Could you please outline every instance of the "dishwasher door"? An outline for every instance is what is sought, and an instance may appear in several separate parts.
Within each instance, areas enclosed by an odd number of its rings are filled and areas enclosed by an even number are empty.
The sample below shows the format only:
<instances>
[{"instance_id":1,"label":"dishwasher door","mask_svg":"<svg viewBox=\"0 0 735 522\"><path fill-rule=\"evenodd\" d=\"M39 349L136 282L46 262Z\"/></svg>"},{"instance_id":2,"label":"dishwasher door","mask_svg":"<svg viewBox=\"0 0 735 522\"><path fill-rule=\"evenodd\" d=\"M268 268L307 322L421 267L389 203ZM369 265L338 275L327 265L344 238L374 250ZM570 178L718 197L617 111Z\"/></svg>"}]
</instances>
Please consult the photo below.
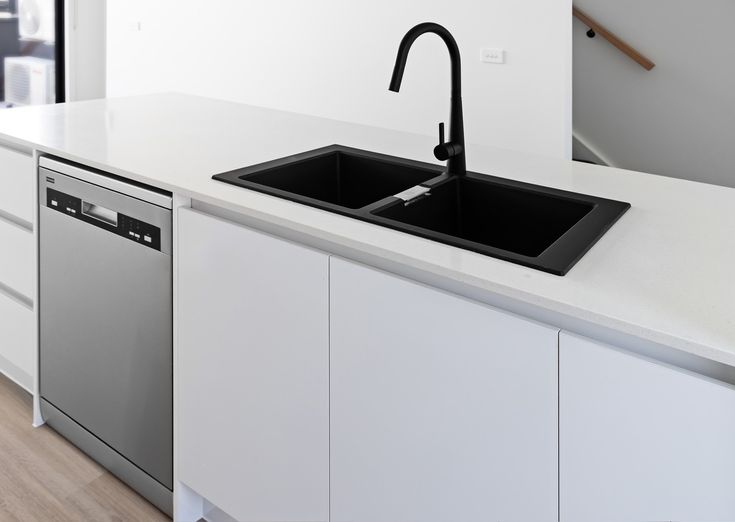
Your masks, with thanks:
<instances>
[{"instance_id":1,"label":"dishwasher door","mask_svg":"<svg viewBox=\"0 0 735 522\"><path fill-rule=\"evenodd\" d=\"M171 210L52 171L40 169L40 397L171 491L173 486L172 467L172 297Z\"/></svg>"}]
</instances>

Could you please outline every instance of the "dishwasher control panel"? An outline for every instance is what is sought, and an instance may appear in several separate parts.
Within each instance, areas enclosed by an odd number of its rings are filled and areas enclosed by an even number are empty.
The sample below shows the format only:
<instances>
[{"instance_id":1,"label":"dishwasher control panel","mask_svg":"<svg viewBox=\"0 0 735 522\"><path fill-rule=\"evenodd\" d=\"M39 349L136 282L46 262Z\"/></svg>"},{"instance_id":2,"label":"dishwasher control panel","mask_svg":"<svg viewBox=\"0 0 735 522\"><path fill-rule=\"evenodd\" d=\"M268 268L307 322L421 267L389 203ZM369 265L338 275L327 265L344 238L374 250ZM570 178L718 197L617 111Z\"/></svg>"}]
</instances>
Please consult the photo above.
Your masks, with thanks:
<instances>
[{"instance_id":1,"label":"dishwasher control panel","mask_svg":"<svg viewBox=\"0 0 735 522\"><path fill-rule=\"evenodd\" d=\"M105 230L158 251L161 251L161 231L159 227L120 213L56 190L51 188L46 188L46 207Z\"/></svg>"}]
</instances>

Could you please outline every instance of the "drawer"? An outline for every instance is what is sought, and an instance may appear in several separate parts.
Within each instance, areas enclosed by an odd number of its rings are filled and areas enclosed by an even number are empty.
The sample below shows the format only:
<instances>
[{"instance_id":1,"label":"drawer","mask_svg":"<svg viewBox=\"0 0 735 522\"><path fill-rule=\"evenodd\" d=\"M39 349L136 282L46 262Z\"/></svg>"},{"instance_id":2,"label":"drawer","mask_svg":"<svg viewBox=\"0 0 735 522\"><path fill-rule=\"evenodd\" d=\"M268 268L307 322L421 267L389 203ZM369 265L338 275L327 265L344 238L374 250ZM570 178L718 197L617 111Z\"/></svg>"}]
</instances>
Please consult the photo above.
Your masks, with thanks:
<instances>
[{"instance_id":1,"label":"drawer","mask_svg":"<svg viewBox=\"0 0 735 522\"><path fill-rule=\"evenodd\" d=\"M35 329L34 314L30 309L0 291L0 356L30 376L34 375ZM12 377L20 381L25 380L25 376L13 375Z\"/></svg>"},{"instance_id":2,"label":"drawer","mask_svg":"<svg viewBox=\"0 0 735 522\"><path fill-rule=\"evenodd\" d=\"M20 226L0 218L0 258L0 283L32 300L35 298L35 276L36 272L34 258L34 250L33 246L34 237L32 232Z\"/></svg>"},{"instance_id":3,"label":"drawer","mask_svg":"<svg viewBox=\"0 0 735 522\"><path fill-rule=\"evenodd\" d=\"M35 171L32 156L27 154L0 146L0 212L19 218L30 223L34 223L34 177Z\"/></svg>"}]
</instances>

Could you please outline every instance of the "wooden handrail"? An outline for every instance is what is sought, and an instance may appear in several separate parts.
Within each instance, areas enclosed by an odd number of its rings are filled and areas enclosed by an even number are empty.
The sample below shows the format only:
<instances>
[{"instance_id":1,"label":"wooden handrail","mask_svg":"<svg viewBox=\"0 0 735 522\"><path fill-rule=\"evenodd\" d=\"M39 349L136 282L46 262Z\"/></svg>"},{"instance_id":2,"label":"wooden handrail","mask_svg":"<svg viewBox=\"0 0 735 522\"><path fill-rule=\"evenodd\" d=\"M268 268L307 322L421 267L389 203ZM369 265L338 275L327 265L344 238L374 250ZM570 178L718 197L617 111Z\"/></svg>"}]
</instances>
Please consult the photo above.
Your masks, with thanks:
<instances>
[{"instance_id":1,"label":"wooden handrail","mask_svg":"<svg viewBox=\"0 0 735 522\"><path fill-rule=\"evenodd\" d=\"M614 46L648 71L655 67L655 63L610 31L604 26L591 17L583 11L576 7L573 7L573 15L580 20L592 30L610 42Z\"/></svg>"}]
</instances>

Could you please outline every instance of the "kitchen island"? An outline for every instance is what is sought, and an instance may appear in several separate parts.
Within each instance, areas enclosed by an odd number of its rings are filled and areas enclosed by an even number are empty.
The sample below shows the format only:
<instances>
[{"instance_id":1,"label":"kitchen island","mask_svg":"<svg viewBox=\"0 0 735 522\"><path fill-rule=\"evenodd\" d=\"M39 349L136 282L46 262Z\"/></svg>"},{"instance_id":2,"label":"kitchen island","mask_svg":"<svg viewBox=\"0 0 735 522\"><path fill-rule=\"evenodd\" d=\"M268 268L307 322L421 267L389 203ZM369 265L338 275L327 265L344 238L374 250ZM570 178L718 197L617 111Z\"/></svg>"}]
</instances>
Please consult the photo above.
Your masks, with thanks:
<instances>
[{"instance_id":1,"label":"kitchen island","mask_svg":"<svg viewBox=\"0 0 735 522\"><path fill-rule=\"evenodd\" d=\"M173 193L178 211L174 217L176 520L195 520L212 504L241 520L328 520L432 520L494 518L502 520L726 520L735 516L735 315L731 312L735 286L731 261L735 256L735 190L641 173L542 158L481 146L467 145L468 170L631 203L632 207L563 278L213 180L212 175L334 144L430 162L433 138L179 94L164 94L11 110L0 114L0 233L11 247L0 265L0 307L3 324L3 371L38 394L36 374L37 319L36 168L39 155L50 155ZM463 477L458 491L449 491L437 473ZM410 451L404 445L415 433L437 433ZM467 446L453 454L437 454L437 448L456 447L461 439ZM693 447L706 439L712 450L698 455ZM492 507L477 499L501 491ZM287 426L291 435L274 439ZM423 394L407 393L413 383Z\"/></svg>"}]
</instances>

